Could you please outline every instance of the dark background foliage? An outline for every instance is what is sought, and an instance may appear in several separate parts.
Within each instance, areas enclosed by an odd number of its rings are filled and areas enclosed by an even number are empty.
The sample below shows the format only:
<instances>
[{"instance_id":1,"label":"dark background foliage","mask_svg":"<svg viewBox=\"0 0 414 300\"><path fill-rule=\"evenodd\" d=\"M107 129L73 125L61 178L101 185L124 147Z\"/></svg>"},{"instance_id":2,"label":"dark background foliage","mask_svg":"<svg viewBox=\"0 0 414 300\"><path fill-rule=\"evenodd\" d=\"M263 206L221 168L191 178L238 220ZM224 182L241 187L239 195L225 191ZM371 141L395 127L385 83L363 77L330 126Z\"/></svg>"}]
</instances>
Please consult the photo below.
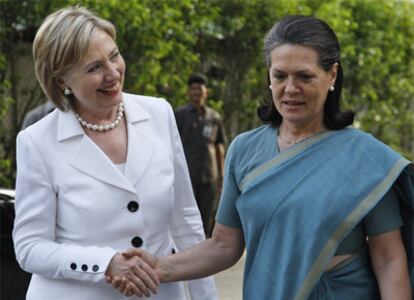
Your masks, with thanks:
<instances>
[{"instance_id":1,"label":"dark background foliage","mask_svg":"<svg viewBox=\"0 0 414 300\"><path fill-rule=\"evenodd\" d=\"M186 80L192 72L204 72L210 79L210 104L221 112L230 138L259 124L255 112L264 95L266 74L261 53L262 39L269 28L281 17L288 14L316 15L331 25L337 33L342 47L342 61L345 73L344 107L354 109L358 114L355 126L365 129L409 158L414 158L414 20L414 5L412 1L382 0L238 0L107 0L69 1L53 0L0 0L0 187L13 187L15 172L15 140L25 113L46 100L35 80L31 55L31 45L37 28L48 14L64 6L80 4L94 11L99 15L113 22L118 30L118 44L127 64L125 90L132 93L153 95L164 97L174 106L185 103Z\"/></svg>"}]
</instances>

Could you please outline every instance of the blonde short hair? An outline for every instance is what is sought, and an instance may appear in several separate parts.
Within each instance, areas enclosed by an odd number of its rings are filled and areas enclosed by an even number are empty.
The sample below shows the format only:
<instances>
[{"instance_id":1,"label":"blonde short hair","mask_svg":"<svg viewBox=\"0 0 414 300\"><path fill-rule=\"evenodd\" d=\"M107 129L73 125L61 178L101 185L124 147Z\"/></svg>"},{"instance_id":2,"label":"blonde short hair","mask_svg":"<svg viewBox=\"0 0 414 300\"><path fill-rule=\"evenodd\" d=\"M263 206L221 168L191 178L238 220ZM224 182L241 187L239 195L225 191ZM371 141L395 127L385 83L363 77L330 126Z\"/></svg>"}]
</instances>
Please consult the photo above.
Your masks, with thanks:
<instances>
[{"instance_id":1,"label":"blonde short hair","mask_svg":"<svg viewBox=\"0 0 414 300\"><path fill-rule=\"evenodd\" d=\"M64 76L71 67L85 59L88 51L91 35L98 29L105 31L115 40L116 36L116 31L112 23L96 16L86 9L79 7L71 7L61 9L47 16L38 30L35 37L33 45L33 52L36 77L47 97L55 104L57 108L64 111L71 108L73 95L65 95L57 83L58 79Z\"/></svg>"}]
</instances>

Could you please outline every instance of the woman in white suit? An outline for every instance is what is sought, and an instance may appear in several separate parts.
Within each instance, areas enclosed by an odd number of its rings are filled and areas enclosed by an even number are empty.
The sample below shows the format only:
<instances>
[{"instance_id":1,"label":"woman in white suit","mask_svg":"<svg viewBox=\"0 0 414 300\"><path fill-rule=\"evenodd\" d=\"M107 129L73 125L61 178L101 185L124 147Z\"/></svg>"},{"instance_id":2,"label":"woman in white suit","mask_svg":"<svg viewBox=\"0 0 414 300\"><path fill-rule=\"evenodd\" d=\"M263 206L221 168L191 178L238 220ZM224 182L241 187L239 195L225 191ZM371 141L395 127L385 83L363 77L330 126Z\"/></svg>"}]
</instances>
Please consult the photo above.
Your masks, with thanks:
<instances>
[{"instance_id":1,"label":"woman in white suit","mask_svg":"<svg viewBox=\"0 0 414 300\"><path fill-rule=\"evenodd\" d=\"M17 259L23 269L33 274L27 295L28 300L80 299L116 300L124 297L103 280L105 276L124 276L130 279L131 295L141 296L153 294L153 299L180 300L187 298L183 283L159 284L158 279L140 258L127 259L118 253L132 247L143 249L157 256L170 254L190 246L204 239L203 226L193 195L181 144L171 106L162 99L122 93L125 65L115 42L115 29L111 23L96 16L82 8L64 8L48 16L37 32L33 46L36 76L47 97L53 101L57 109L42 120L19 133L17 140L16 217L13 235ZM188 283L192 299L217 299L213 278L205 278ZM147 270L149 274L140 279L138 265Z\"/></svg>"}]
</instances>

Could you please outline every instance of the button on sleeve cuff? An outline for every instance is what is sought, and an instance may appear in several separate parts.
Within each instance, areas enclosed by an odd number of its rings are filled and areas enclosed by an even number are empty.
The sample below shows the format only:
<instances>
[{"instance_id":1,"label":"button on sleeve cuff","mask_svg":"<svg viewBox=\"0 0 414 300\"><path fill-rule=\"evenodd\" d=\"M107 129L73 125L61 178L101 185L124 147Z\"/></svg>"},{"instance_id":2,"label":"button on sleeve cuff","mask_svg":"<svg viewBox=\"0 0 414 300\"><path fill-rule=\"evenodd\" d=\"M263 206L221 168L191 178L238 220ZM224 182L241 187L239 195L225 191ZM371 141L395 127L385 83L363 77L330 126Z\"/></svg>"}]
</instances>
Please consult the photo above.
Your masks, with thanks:
<instances>
[{"instance_id":1,"label":"button on sleeve cuff","mask_svg":"<svg viewBox=\"0 0 414 300\"><path fill-rule=\"evenodd\" d=\"M75 249L71 249L67 258L65 264L66 277L72 279L84 281L100 282L104 280L104 274L112 258L117 252L117 251L111 248L107 247L102 248L98 247L89 247L85 248L77 247Z\"/></svg>"}]
</instances>

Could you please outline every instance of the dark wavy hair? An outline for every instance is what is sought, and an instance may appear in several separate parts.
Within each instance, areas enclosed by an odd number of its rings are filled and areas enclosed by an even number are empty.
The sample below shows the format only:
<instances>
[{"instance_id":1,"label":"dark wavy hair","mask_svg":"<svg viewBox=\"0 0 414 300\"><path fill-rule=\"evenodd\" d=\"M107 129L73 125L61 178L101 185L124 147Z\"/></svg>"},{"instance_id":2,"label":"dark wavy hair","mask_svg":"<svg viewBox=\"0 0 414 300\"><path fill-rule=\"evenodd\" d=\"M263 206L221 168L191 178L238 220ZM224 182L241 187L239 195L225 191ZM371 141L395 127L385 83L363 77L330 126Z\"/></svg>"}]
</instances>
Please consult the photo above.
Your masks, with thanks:
<instances>
[{"instance_id":1,"label":"dark wavy hair","mask_svg":"<svg viewBox=\"0 0 414 300\"><path fill-rule=\"evenodd\" d=\"M187 82L188 86L190 86L194 83L202 84L203 85L207 85L208 80L207 80L206 76L200 73L195 73L197 74L193 74L189 77Z\"/></svg>"},{"instance_id":2,"label":"dark wavy hair","mask_svg":"<svg viewBox=\"0 0 414 300\"><path fill-rule=\"evenodd\" d=\"M319 56L319 64L325 71L329 71L336 62L338 66L337 76L334 87L334 91L329 91L327 97L324 108L324 117L323 121L326 128L333 130L343 129L354 122L355 113L351 111L342 112L340 109L340 99L343 82L343 73L340 61L340 48L338 40L333 30L323 21L311 16L292 15L283 18L272 27L265 37L263 52L266 66L270 70L271 62L271 53L277 47L286 44L307 46L315 50ZM282 123L282 117L276 109L272 100L272 92L266 87L267 94L263 104L258 109L258 116L263 122L272 124L272 126L277 127ZM267 74L267 87L270 85L270 78Z\"/></svg>"}]
</instances>

